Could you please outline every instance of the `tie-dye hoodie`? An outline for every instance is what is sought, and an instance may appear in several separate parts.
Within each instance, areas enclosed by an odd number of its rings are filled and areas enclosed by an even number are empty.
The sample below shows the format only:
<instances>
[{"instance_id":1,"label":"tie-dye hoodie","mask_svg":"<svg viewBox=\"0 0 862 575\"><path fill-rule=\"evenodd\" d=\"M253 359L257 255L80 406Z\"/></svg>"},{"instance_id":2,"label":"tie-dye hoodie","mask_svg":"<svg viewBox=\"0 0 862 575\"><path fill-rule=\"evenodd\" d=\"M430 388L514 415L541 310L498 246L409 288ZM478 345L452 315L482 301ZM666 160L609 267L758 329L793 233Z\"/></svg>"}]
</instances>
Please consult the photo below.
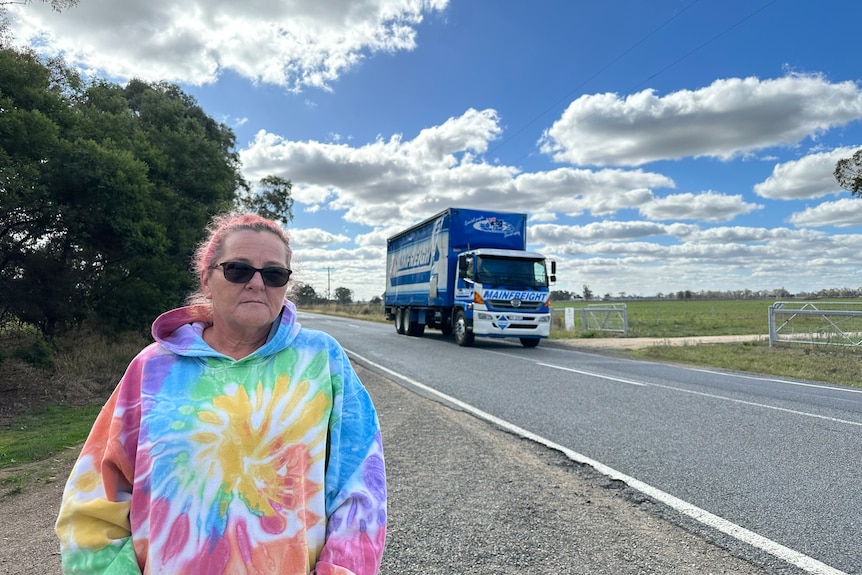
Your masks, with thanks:
<instances>
[{"instance_id":1,"label":"tie-dye hoodie","mask_svg":"<svg viewBox=\"0 0 862 575\"><path fill-rule=\"evenodd\" d=\"M300 328L293 305L287 302L266 344L241 361L217 353L204 342L198 308L183 308L164 313L153 325L154 342L134 359L96 421L66 486L56 528L60 540L64 573L206 575L232 574L361 575L378 573L386 531L386 484L380 431L374 405L336 340L321 332Z\"/></svg>"}]
</instances>

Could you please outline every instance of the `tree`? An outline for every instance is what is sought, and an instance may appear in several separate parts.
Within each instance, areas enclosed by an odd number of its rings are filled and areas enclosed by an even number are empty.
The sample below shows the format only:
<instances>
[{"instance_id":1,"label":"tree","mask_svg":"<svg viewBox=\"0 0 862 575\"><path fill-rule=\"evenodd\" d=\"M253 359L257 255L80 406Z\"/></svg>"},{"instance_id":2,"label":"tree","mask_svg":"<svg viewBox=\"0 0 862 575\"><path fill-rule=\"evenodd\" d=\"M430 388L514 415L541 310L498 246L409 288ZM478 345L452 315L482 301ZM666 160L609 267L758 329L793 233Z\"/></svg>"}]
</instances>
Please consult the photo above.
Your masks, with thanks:
<instances>
[{"instance_id":1,"label":"tree","mask_svg":"<svg viewBox=\"0 0 862 575\"><path fill-rule=\"evenodd\" d=\"M352 291L345 287L337 287L335 291L335 297L338 303L343 305L352 303Z\"/></svg>"},{"instance_id":2,"label":"tree","mask_svg":"<svg viewBox=\"0 0 862 575\"><path fill-rule=\"evenodd\" d=\"M551 290L550 295L552 301L571 301L574 297L575 294L565 290Z\"/></svg>"},{"instance_id":3,"label":"tree","mask_svg":"<svg viewBox=\"0 0 862 575\"><path fill-rule=\"evenodd\" d=\"M591 289L585 284L583 286L582 296L585 301L589 301L593 298L593 293Z\"/></svg>"},{"instance_id":4,"label":"tree","mask_svg":"<svg viewBox=\"0 0 862 575\"><path fill-rule=\"evenodd\" d=\"M294 289L293 294L294 300L296 304L302 306L311 305L319 302L321 299L311 285L305 284L300 284Z\"/></svg>"},{"instance_id":5,"label":"tree","mask_svg":"<svg viewBox=\"0 0 862 575\"><path fill-rule=\"evenodd\" d=\"M833 174L836 181L842 188L850 191L852 195L858 196L862 195L862 149L855 152L850 158L845 158L838 161Z\"/></svg>"},{"instance_id":6,"label":"tree","mask_svg":"<svg viewBox=\"0 0 862 575\"><path fill-rule=\"evenodd\" d=\"M294 201L291 196L292 186L291 181L274 175L268 175L260 181L259 189L255 194L238 198L237 203L243 210L256 213L270 219L286 223L293 220L292 208Z\"/></svg>"},{"instance_id":7,"label":"tree","mask_svg":"<svg viewBox=\"0 0 862 575\"><path fill-rule=\"evenodd\" d=\"M248 187L241 176L232 130L208 117L192 98L174 85L133 80L125 87L98 80L86 86L60 62L42 63L32 54L0 49L0 155L0 313L35 325L48 335L88 318L98 318L105 326L118 329L145 327L161 310L178 305L194 286L188 259L212 215L235 205L238 190Z\"/></svg>"}]
</instances>

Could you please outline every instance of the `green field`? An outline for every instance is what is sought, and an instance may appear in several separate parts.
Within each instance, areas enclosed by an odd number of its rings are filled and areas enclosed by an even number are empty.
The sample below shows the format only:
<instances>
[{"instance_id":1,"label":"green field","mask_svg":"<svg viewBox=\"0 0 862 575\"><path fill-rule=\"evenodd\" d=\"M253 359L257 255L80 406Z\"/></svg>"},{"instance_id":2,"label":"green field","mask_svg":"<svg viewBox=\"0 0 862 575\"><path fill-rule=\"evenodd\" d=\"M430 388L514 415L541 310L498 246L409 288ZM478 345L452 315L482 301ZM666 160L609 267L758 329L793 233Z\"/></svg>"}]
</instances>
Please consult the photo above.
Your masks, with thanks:
<instances>
[{"instance_id":1,"label":"green field","mask_svg":"<svg viewBox=\"0 0 862 575\"><path fill-rule=\"evenodd\" d=\"M658 337L663 338L696 336L768 334L768 310L775 300L635 300L623 302L553 302L552 307L561 311L554 313L555 337L583 337L580 310L575 313L575 331L567 333L562 326L563 307L572 307L579 310L588 306L625 306L628 318L628 337ZM861 300L842 300L837 306L854 303L858 304ZM826 302L811 302L821 307ZM592 333L588 337L594 337L600 334ZM857 310L862 311L861 305Z\"/></svg>"}]
</instances>

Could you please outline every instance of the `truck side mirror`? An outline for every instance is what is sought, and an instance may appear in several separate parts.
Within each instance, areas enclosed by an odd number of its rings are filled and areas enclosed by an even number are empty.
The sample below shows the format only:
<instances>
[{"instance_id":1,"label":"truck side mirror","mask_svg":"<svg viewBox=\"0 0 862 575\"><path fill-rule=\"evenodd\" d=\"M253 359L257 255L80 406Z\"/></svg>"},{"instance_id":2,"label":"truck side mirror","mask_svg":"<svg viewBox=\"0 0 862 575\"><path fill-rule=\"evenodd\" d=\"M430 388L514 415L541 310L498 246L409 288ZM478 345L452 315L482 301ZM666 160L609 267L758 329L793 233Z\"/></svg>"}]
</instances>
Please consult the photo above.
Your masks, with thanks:
<instances>
[{"instance_id":1,"label":"truck side mirror","mask_svg":"<svg viewBox=\"0 0 862 575\"><path fill-rule=\"evenodd\" d=\"M468 263L466 258L464 257L460 257L458 261L459 271L461 276L465 275L468 268Z\"/></svg>"}]
</instances>

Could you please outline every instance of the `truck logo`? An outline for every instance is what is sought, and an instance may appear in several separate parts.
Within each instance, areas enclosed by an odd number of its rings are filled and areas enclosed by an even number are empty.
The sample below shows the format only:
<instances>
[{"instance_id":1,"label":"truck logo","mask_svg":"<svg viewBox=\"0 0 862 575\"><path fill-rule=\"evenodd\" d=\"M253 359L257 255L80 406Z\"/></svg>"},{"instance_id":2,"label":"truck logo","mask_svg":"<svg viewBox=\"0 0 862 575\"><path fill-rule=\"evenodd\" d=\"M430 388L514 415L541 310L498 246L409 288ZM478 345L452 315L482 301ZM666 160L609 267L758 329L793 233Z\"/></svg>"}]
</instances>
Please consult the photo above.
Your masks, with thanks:
<instances>
[{"instance_id":1,"label":"truck logo","mask_svg":"<svg viewBox=\"0 0 862 575\"><path fill-rule=\"evenodd\" d=\"M501 234L507 237L514 235L520 235L520 231L516 230L515 226L504 220L496 217L484 217L468 223L472 223L473 228L479 231L496 234Z\"/></svg>"},{"instance_id":2,"label":"truck logo","mask_svg":"<svg viewBox=\"0 0 862 575\"><path fill-rule=\"evenodd\" d=\"M519 307L525 301L529 302L544 301L548 296L547 292L543 292L500 290L485 290L482 297L487 300L508 300L513 307Z\"/></svg>"}]
</instances>

